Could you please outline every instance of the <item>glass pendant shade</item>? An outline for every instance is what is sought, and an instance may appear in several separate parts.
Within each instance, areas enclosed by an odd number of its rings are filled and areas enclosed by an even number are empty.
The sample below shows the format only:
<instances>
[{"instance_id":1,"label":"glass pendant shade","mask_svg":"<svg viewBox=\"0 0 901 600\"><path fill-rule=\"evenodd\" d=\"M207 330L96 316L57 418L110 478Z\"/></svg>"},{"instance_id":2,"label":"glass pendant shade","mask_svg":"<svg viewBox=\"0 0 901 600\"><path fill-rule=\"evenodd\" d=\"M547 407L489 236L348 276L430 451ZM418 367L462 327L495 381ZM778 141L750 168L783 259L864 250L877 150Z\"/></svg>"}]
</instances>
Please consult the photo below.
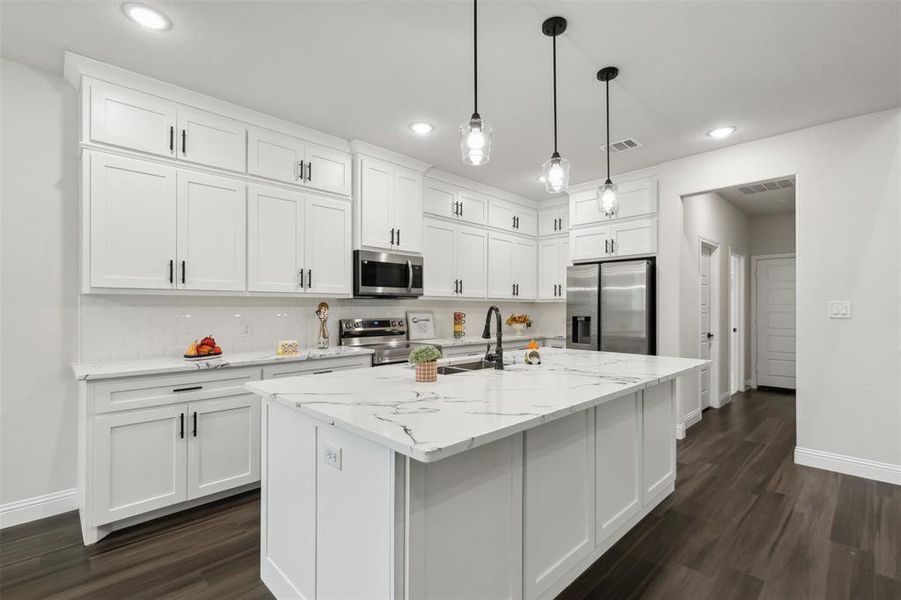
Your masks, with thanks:
<instances>
[{"instance_id":1,"label":"glass pendant shade","mask_svg":"<svg viewBox=\"0 0 901 600\"><path fill-rule=\"evenodd\" d=\"M468 165L478 166L487 163L490 157L491 139L491 125L476 113L465 123L460 128L460 145L463 162Z\"/></svg>"},{"instance_id":2,"label":"glass pendant shade","mask_svg":"<svg viewBox=\"0 0 901 600\"><path fill-rule=\"evenodd\" d=\"M542 165L545 188L548 193L560 193L566 191L568 187L569 175L569 163L567 159L561 157L556 151L550 159Z\"/></svg>"},{"instance_id":3,"label":"glass pendant shade","mask_svg":"<svg viewBox=\"0 0 901 600\"><path fill-rule=\"evenodd\" d=\"M605 217L610 218L616 216L618 209L618 187L608 178L603 185L598 188L597 193L597 198L599 209Z\"/></svg>"}]
</instances>

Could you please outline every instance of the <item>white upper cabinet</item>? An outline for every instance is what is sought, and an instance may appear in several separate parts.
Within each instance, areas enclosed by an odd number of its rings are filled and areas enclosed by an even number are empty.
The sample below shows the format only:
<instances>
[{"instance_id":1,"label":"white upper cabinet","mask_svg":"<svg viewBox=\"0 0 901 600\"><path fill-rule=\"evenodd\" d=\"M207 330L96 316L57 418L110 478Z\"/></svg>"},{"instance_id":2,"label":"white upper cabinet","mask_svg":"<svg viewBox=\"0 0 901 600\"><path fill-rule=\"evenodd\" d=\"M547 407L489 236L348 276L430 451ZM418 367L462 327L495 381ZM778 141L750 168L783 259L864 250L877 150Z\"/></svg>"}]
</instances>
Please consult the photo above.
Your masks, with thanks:
<instances>
[{"instance_id":1,"label":"white upper cabinet","mask_svg":"<svg viewBox=\"0 0 901 600\"><path fill-rule=\"evenodd\" d=\"M423 212L475 224L483 225L487 222L488 198L480 193L434 179L426 177L423 186Z\"/></svg>"},{"instance_id":2,"label":"white upper cabinet","mask_svg":"<svg viewBox=\"0 0 901 600\"><path fill-rule=\"evenodd\" d=\"M156 97L93 80L90 85L90 123L88 135L91 141L127 148L163 156L175 157L176 115L178 105Z\"/></svg>"},{"instance_id":3,"label":"white upper cabinet","mask_svg":"<svg viewBox=\"0 0 901 600\"><path fill-rule=\"evenodd\" d=\"M611 228L609 225L605 225L581 229L575 229L570 232L570 250L572 261L591 260L605 258L611 256L610 250Z\"/></svg>"},{"instance_id":4,"label":"white upper cabinet","mask_svg":"<svg viewBox=\"0 0 901 600\"><path fill-rule=\"evenodd\" d=\"M657 250L657 218L649 218L624 221L614 221L609 224L572 230L570 234L570 248L572 261L580 261L654 254Z\"/></svg>"},{"instance_id":5,"label":"white upper cabinet","mask_svg":"<svg viewBox=\"0 0 901 600\"><path fill-rule=\"evenodd\" d=\"M485 298L487 294L487 277L488 235L484 230L460 225L457 229L455 254L456 260L456 273L459 280L458 296L469 298Z\"/></svg>"},{"instance_id":6,"label":"white upper cabinet","mask_svg":"<svg viewBox=\"0 0 901 600\"><path fill-rule=\"evenodd\" d=\"M307 273L304 290L309 293L339 295L346 295L352 293L352 258L351 254L352 242L352 226L351 205L346 201L312 195L306 197L304 220L304 254L303 263L306 267Z\"/></svg>"},{"instance_id":7,"label":"white upper cabinet","mask_svg":"<svg viewBox=\"0 0 901 600\"><path fill-rule=\"evenodd\" d=\"M422 251L422 215L423 211L422 188L422 176L419 172L385 161L369 157L361 157L359 171L360 240L361 246L418 253Z\"/></svg>"},{"instance_id":8,"label":"white upper cabinet","mask_svg":"<svg viewBox=\"0 0 901 600\"><path fill-rule=\"evenodd\" d=\"M552 207L539 209L538 217L539 223L538 227L540 236L557 235L567 232L569 228L569 207L565 204Z\"/></svg>"},{"instance_id":9,"label":"white upper cabinet","mask_svg":"<svg viewBox=\"0 0 901 600\"><path fill-rule=\"evenodd\" d=\"M538 232L538 216L536 210L509 202L498 200L492 198L489 203L488 222L491 227L521 234L535 236Z\"/></svg>"},{"instance_id":10,"label":"white upper cabinet","mask_svg":"<svg viewBox=\"0 0 901 600\"><path fill-rule=\"evenodd\" d=\"M233 171L244 172L246 167L246 126L242 123L205 111L184 107L178 107L178 137L176 141L178 150L178 157L183 160Z\"/></svg>"},{"instance_id":11,"label":"white upper cabinet","mask_svg":"<svg viewBox=\"0 0 901 600\"><path fill-rule=\"evenodd\" d=\"M569 264L569 239L564 237L559 237L540 240L538 251L538 275L539 281L538 298L542 300L563 300L566 296L566 268Z\"/></svg>"},{"instance_id":12,"label":"white upper cabinet","mask_svg":"<svg viewBox=\"0 0 901 600\"><path fill-rule=\"evenodd\" d=\"M618 190L619 210L613 219L621 219L649 215L655 215L657 211L657 177L645 177L618 183ZM592 189L570 194L570 225L575 226L608 221L612 218L605 217L598 207L596 190Z\"/></svg>"},{"instance_id":13,"label":"white upper cabinet","mask_svg":"<svg viewBox=\"0 0 901 600\"><path fill-rule=\"evenodd\" d=\"M537 245L534 240L510 235L491 233L489 237L489 266L488 270L489 280L488 295L492 298L515 298L525 300L534 300L537 296Z\"/></svg>"},{"instance_id":14,"label":"white upper cabinet","mask_svg":"<svg viewBox=\"0 0 901 600\"><path fill-rule=\"evenodd\" d=\"M240 291L245 289L246 207L246 185L240 181L224 177L179 170L178 175L177 208L178 288L196 290Z\"/></svg>"},{"instance_id":15,"label":"white upper cabinet","mask_svg":"<svg viewBox=\"0 0 901 600\"><path fill-rule=\"evenodd\" d=\"M538 286L538 274L537 270L538 258L537 244L535 240L516 238L514 248L514 262L513 266L514 280L516 286L515 297L524 300L533 300L537 298Z\"/></svg>"},{"instance_id":16,"label":"white upper cabinet","mask_svg":"<svg viewBox=\"0 0 901 600\"><path fill-rule=\"evenodd\" d=\"M91 286L106 288L167 289L174 288L176 249L176 168L128 158L89 152L85 152L83 160L87 182L85 204L89 206L90 220L89 231L85 232L89 239L89 259L87 269Z\"/></svg>"},{"instance_id":17,"label":"white upper cabinet","mask_svg":"<svg viewBox=\"0 0 901 600\"><path fill-rule=\"evenodd\" d=\"M488 234L484 230L427 217L423 224L424 295L434 297L449 297L484 298L487 293L487 276Z\"/></svg>"},{"instance_id":18,"label":"white upper cabinet","mask_svg":"<svg viewBox=\"0 0 901 600\"><path fill-rule=\"evenodd\" d=\"M351 161L349 153L307 142L291 136L259 128L251 127L248 133L248 173L262 177L346 196L350 195L351 177Z\"/></svg>"}]
</instances>

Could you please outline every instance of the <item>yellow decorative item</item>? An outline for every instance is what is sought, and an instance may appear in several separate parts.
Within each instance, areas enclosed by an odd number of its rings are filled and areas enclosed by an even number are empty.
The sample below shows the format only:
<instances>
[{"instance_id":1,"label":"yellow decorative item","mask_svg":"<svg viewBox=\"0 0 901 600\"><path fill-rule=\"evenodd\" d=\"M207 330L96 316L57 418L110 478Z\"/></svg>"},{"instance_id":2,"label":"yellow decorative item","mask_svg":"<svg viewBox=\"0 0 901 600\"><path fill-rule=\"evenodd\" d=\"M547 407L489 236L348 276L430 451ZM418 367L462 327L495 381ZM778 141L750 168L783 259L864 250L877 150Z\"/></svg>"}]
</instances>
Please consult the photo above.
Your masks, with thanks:
<instances>
[{"instance_id":1,"label":"yellow decorative item","mask_svg":"<svg viewBox=\"0 0 901 600\"><path fill-rule=\"evenodd\" d=\"M535 339L529 341L527 345L527 349L532 350L536 350L540 347Z\"/></svg>"},{"instance_id":2,"label":"yellow decorative item","mask_svg":"<svg viewBox=\"0 0 901 600\"><path fill-rule=\"evenodd\" d=\"M297 340L283 340L278 342L277 351L277 356L286 356L295 355L299 353L299 344Z\"/></svg>"}]
</instances>

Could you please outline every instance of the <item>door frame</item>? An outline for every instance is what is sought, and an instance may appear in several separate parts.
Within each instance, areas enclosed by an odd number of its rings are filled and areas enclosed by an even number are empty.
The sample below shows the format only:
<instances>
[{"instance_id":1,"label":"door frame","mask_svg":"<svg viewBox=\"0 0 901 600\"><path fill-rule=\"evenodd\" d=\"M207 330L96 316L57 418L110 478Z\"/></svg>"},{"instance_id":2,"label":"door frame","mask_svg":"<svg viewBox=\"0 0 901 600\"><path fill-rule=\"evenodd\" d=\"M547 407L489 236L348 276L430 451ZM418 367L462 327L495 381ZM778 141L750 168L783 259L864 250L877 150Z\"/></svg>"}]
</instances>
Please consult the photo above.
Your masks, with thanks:
<instances>
[{"instance_id":1,"label":"door frame","mask_svg":"<svg viewBox=\"0 0 901 600\"><path fill-rule=\"evenodd\" d=\"M733 353L732 334L731 329L729 344L730 384L729 395L731 400L732 394L746 391L747 382L745 370L746 355L745 353L747 317L747 308L745 300L745 285L746 259L745 255L730 246L729 250L730 264L729 262L730 277L729 300L730 328L732 324L732 311L735 304L734 294L738 294L738 363L737 367L738 383L738 391L732 391L732 379L735 374L733 367ZM737 277L735 277L736 285L734 290L731 283L733 275L733 258L738 259Z\"/></svg>"},{"instance_id":2,"label":"door frame","mask_svg":"<svg viewBox=\"0 0 901 600\"><path fill-rule=\"evenodd\" d=\"M715 329L719 322L720 311L719 300L719 289L721 284L719 274L720 242L698 235L698 265L699 269L697 281L698 293L698 323L697 334L700 334L700 301L701 293L700 262L704 246L710 247L710 270L709 274L710 304L709 308L711 329ZM718 332L710 340L710 359L712 363L710 370L710 408L720 408L718 372L719 363L718 356L719 347ZM699 385L699 408L702 413L704 409L703 400L700 396L702 389ZM698 356L700 357L702 353L700 338L698 338Z\"/></svg>"},{"instance_id":3,"label":"door frame","mask_svg":"<svg viewBox=\"0 0 901 600\"><path fill-rule=\"evenodd\" d=\"M750 275L751 285L750 295L752 324L751 325L751 360L750 387L757 390L757 324L758 310L756 297L757 293L757 270L759 261L764 260L792 258L795 259L795 266L797 270L797 260L796 253L781 253L777 254L755 255L751 257L751 271ZM796 298L796 312L797 310L797 277L795 282ZM797 324L797 312L796 314L796 326Z\"/></svg>"}]
</instances>

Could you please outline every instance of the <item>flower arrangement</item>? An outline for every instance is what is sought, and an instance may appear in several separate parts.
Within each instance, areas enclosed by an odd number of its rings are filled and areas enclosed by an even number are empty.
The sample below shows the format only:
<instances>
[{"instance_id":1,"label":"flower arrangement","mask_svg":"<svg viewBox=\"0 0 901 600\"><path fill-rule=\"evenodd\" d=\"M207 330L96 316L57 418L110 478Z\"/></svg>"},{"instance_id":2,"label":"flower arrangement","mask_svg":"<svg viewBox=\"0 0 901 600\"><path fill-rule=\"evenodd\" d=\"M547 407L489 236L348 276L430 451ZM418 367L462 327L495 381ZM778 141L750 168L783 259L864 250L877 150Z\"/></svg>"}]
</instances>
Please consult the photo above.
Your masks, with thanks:
<instances>
[{"instance_id":1,"label":"flower arrangement","mask_svg":"<svg viewBox=\"0 0 901 600\"><path fill-rule=\"evenodd\" d=\"M423 345L414 349L411 353L409 359L410 363L416 366L416 381L421 382L433 382L437 380L437 359L441 357L441 351L434 346L428 345Z\"/></svg>"},{"instance_id":2,"label":"flower arrangement","mask_svg":"<svg viewBox=\"0 0 901 600\"><path fill-rule=\"evenodd\" d=\"M515 315L511 314L505 321L506 325L518 331L521 331L526 328L532 326L532 321L530 316L526 314Z\"/></svg>"}]
</instances>

